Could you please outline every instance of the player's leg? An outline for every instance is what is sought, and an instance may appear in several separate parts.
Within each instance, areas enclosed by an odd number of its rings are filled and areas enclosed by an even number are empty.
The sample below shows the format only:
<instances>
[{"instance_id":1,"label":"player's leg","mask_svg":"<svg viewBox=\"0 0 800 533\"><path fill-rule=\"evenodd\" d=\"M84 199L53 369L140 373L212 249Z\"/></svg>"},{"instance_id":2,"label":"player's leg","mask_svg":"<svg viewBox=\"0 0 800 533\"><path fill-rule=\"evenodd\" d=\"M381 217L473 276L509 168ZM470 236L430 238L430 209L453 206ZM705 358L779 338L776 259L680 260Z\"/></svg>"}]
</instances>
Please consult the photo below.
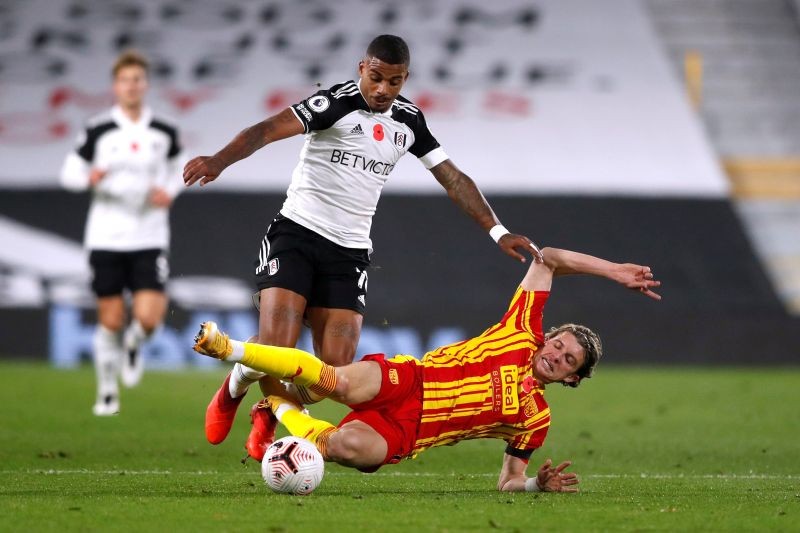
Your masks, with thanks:
<instances>
[{"instance_id":1,"label":"player's leg","mask_svg":"<svg viewBox=\"0 0 800 533\"><path fill-rule=\"evenodd\" d=\"M122 295L101 297L97 299L98 324L93 339L94 361L97 383L97 393L93 413L98 416L105 416L119 413L119 388L118 383L119 365L124 353L121 336L121 332L125 317L125 307Z\"/></svg>"},{"instance_id":2,"label":"player's leg","mask_svg":"<svg viewBox=\"0 0 800 533\"><path fill-rule=\"evenodd\" d=\"M125 355L121 375L123 384L129 387L135 386L140 382L144 369L144 361L140 351L141 345L150 339L163 322L167 307L167 295L163 292L150 289L134 291L131 311L132 319L126 330L123 338L125 350Z\"/></svg>"},{"instance_id":3,"label":"player's leg","mask_svg":"<svg viewBox=\"0 0 800 533\"><path fill-rule=\"evenodd\" d=\"M284 381L290 381L309 388L311 392L323 397L329 397L343 403L359 403L371 399L379 391L382 378L380 367L372 361L363 361L340 367L333 367L323 362L310 353L294 348L270 346L233 340L218 328L215 322L204 322L195 339L194 350L204 355L231 362L239 362L248 367L257 370Z\"/></svg>"},{"instance_id":4,"label":"player's leg","mask_svg":"<svg viewBox=\"0 0 800 533\"><path fill-rule=\"evenodd\" d=\"M97 297L97 318L98 322L93 339L93 359L96 373L97 385L96 400L92 410L96 416L105 416L115 414L119 411L119 393L118 382L119 364L123 356L121 333L125 319L125 307L122 292L124 284L124 266L121 254L103 251L92 251L90 255L90 266L93 272L92 289Z\"/></svg>"},{"instance_id":5,"label":"player's leg","mask_svg":"<svg viewBox=\"0 0 800 533\"><path fill-rule=\"evenodd\" d=\"M259 341L282 346L295 346L300 334L306 303L306 296L310 291L313 269L303 250L297 247L303 240L298 238L299 225L279 216L272 222L260 246L256 260L255 279L259 292ZM206 437L213 445L222 442L228 435L239 405L250 386L264 377L264 373L240 364L236 364L208 406L206 413Z\"/></svg>"},{"instance_id":6,"label":"player's leg","mask_svg":"<svg viewBox=\"0 0 800 533\"><path fill-rule=\"evenodd\" d=\"M351 420L338 428L329 422L315 418L304 412L295 404L277 396L268 396L264 401L271 409L275 416L287 429L292 435L306 439L315 444L325 460L339 463L345 466L360 468L376 466L382 464L387 454L388 445L385 439L372 427L358 420Z\"/></svg>"},{"instance_id":7,"label":"player's leg","mask_svg":"<svg viewBox=\"0 0 800 533\"><path fill-rule=\"evenodd\" d=\"M122 365L121 377L124 385L132 387L138 384L141 379L144 368L144 361L140 353L141 344L146 342L162 324L167 308L167 299L165 290L169 269L166 253L161 250L153 249L128 253L129 263L127 284L133 294L133 298L130 323L126 329L123 339L126 353Z\"/></svg>"},{"instance_id":8,"label":"player's leg","mask_svg":"<svg viewBox=\"0 0 800 533\"><path fill-rule=\"evenodd\" d=\"M359 341L366 305L367 281L367 271L369 264L369 256L367 250L345 248L324 239L319 239L315 254L317 268L306 314L312 333L313 344L316 355L326 363L336 367L347 365L353 361ZM290 384L290 389L307 404L319 401L319 397L312 392L296 384Z\"/></svg>"}]
</instances>

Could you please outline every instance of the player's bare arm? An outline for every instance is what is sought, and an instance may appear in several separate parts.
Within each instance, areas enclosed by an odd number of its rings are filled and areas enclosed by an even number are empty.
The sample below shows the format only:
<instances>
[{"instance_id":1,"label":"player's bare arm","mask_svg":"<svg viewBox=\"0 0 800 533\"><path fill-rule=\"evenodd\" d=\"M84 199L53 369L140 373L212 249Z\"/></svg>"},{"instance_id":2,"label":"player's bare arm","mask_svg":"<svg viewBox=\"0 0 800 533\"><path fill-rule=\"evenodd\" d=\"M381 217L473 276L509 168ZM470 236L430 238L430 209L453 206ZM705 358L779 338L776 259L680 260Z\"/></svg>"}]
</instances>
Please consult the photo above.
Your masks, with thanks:
<instances>
[{"instance_id":1,"label":"player's bare arm","mask_svg":"<svg viewBox=\"0 0 800 533\"><path fill-rule=\"evenodd\" d=\"M247 158L256 151L270 143L304 133L302 124L290 108L283 111L243 130L227 145L213 156L199 156L189 161L184 168L183 177L186 186L190 186L199 180L201 186L215 180L227 167L240 160Z\"/></svg>"},{"instance_id":2,"label":"player's bare arm","mask_svg":"<svg viewBox=\"0 0 800 533\"><path fill-rule=\"evenodd\" d=\"M589 255L571 251L547 247L542 250L545 259L542 265L531 265L522 283L522 287L526 290L549 290L553 276L577 274L588 274L607 278L617 282L627 288L641 293L649 298L660 300L661 296L651 289L661 286L661 281L656 280L650 267L631 263L615 263Z\"/></svg>"},{"instance_id":3,"label":"player's bare arm","mask_svg":"<svg viewBox=\"0 0 800 533\"><path fill-rule=\"evenodd\" d=\"M430 169L432 173L447 192L448 196L466 213L487 231L501 223L472 179L456 167L452 160L448 159ZM498 239L498 244L504 253L522 262L527 261L520 251L531 253L535 261L542 261L542 256L540 250L529 238L511 233L507 233Z\"/></svg>"},{"instance_id":4,"label":"player's bare arm","mask_svg":"<svg viewBox=\"0 0 800 533\"><path fill-rule=\"evenodd\" d=\"M571 461L566 461L553 468L551 459L547 459L539 469L535 478L527 478L526 473L527 463L521 459L505 453L503 465L498 482L498 490L509 492L520 492L524 491L531 492L577 492L579 480L577 474L563 471L571 465Z\"/></svg>"}]
</instances>

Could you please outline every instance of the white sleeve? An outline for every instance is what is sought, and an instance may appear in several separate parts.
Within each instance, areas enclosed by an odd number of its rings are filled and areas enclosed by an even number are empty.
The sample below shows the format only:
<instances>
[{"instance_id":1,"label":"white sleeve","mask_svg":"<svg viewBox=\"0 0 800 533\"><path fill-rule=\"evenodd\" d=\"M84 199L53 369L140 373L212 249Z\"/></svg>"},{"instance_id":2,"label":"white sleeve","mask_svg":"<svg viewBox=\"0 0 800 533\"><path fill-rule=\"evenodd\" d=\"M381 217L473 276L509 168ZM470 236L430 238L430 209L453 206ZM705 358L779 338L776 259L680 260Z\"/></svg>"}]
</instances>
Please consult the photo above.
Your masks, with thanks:
<instances>
[{"instance_id":1,"label":"white sleeve","mask_svg":"<svg viewBox=\"0 0 800 533\"><path fill-rule=\"evenodd\" d=\"M176 198L185 188L182 176L182 171L186 161L184 160L182 152L172 157L167 159L163 186L165 191L169 194L172 199Z\"/></svg>"},{"instance_id":2,"label":"white sleeve","mask_svg":"<svg viewBox=\"0 0 800 533\"><path fill-rule=\"evenodd\" d=\"M83 191L89 188L89 179L90 167L88 163L75 152L70 152L66 157L62 166L60 174L60 181L63 187L72 191Z\"/></svg>"}]
</instances>

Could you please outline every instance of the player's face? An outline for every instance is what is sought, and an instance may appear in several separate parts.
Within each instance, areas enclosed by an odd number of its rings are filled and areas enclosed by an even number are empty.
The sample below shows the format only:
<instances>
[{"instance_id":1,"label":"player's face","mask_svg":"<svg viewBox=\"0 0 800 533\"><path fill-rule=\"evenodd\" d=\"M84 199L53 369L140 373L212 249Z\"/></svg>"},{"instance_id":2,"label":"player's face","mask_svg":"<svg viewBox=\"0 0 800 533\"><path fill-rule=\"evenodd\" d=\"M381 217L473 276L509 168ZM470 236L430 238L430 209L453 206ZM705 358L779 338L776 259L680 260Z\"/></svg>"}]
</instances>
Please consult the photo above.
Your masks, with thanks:
<instances>
[{"instance_id":1,"label":"player's face","mask_svg":"<svg viewBox=\"0 0 800 533\"><path fill-rule=\"evenodd\" d=\"M119 69L113 81L113 90L117 103L124 108L136 108L141 106L148 87L148 83L146 71L141 67L137 65L130 65Z\"/></svg>"},{"instance_id":2,"label":"player's face","mask_svg":"<svg viewBox=\"0 0 800 533\"><path fill-rule=\"evenodd\" d=\"M563 332L546 341L544 346L535 354L533 365L533 374L540 383L565 382L577 381L578 377L575 373L583 364L585 360L585 351L571 332Z\"/></svg>"},{"instance_id":3,"label":"player's face","mask_svg":"<svg viewBox=\"0 0 800 533\"><path fill-rule=\"evenodd\" d=\"M375 57L368 57L359 62L360 88L371 110L375 112L385 112L389 110L393 102L400 92L409 74L407 66L402 64L397 65L385 63Z\"/></svg>"}]
</instances>

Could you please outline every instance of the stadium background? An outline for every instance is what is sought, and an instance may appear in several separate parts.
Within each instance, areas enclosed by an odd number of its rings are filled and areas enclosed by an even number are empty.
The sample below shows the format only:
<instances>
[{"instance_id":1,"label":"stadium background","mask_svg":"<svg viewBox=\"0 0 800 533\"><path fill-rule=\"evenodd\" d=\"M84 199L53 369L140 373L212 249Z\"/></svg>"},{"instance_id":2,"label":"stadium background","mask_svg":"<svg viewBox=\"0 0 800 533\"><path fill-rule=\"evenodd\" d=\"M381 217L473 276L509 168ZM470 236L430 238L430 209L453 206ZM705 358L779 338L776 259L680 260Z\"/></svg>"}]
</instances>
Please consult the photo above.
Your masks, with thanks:
<instances>
[{"instance_id":1,"label":"stadium background","mask_svg":"<svg viewBox=\"0 0 800 533\"><path fill-rule=\"evenodd\" d=\"M110 105L108 69L118 51L132 45L154 60L150 104L180 122L187 157L214 152L242 128L324 87L354 76L356 63L371 36L392 32L406 37L412 50L412 76L403 93L423 108L432 131L456 163L476 180L506 226L545 245L571 248L613 259L648 263L663 281L664 301L656 304L602 282L579 279L559 280L545 322L577 321L596 327L606 342L607 363L796 364L798 249L798 189L800 54L797 6L791 2L654 0L461 2L306 1L302 2L38 1L0 3L0 344L15 347L1 356L48 359L56 366L72 367L89 360L94 319L85 258L80 243L89 197L58 190L57 170L86 118ZM373 225L374 251L366 321L359 352L421 352L479 331L499 316L525 269L501 254L487 236L456 209L421 165L408 157L393 171ZM301 139L275 144L233 167L211 186L181 195L173 211L171 306L167 326L145 350L151 369L215 365L192 355L189 342L199 320L214 318L238 337L250 336L257 324L250 304L251 268L258 242L284 197Z\"/></svg>"}]
</instances>

